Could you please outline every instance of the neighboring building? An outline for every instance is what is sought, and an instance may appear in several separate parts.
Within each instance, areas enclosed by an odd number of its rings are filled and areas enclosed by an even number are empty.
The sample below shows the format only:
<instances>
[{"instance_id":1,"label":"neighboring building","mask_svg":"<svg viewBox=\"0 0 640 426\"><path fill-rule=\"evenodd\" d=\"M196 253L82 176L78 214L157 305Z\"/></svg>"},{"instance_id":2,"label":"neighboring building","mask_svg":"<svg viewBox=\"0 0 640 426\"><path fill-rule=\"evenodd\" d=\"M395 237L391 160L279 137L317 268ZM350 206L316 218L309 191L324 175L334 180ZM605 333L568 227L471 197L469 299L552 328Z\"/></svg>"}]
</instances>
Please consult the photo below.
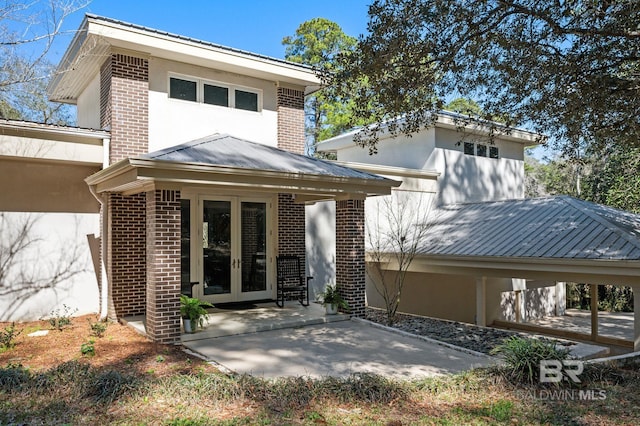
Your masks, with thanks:
<instances>
[{"instance_id":1,"label":"neighboring building","mask_svg":"<svg viewBox=\"0 0 640 426\"><path fill-rule=\"evenodd\" d=\"M72 241L84 263L74 265L81 272L55 284L47 293L20 288L15 297L4 298L1 319L33 319L67 304L71 309L96 310L99 292L101 314L115 318L146 314L146 330L151 339L167 343L180 339L179 295L182 291L213 303L275 299L275 258L278 254L295 254L305 258L305 203L318 200L336 200L338 227L337 282L356 315L364 315L364 268L354 268L354 264L364 264L364 228L352 224L364 222L363 201L368 195L390 194L390 188L398 182L304 156L304 96L317 88L319 80L310 68L287 62L130 24L112 19L87 15L58 67L58 74L49 87L50 99L77 105L77 129L3 121L2 161L8 165L0 169L0 180L11 192L3 192L1 209L17 219L39 210L48 229L39 232L55 252L31 257L29 261L38 264L56 262L55 253L69 253L71 245L52 241L53 230L69 235L72 229L79 236ZM41 133L49 132L45 143L55 147L26 154L6 155L18 142L33 146L34 140L20 140L19 136L36 138ZM85 215L88 223L63 225L54 212L63 212L66 221ZM11 285L21 287L18 277L25 266L15 265ZM20 302L26 308L3 310ZM100 234L86 242L84 234ZM92 246L93 262L88 260L89 247ZM98 280L86 272L95 269ZM59 294L59 288L68 288L68 294Z\"/></svg>"},{"instance_id":2,"label":"neighboring building","mask_svg":"<svg viewBox=\"0 0 640 426\"><path fill-rule=\"evenodd\" d=\"M355 145L353 139L358 130L321 142L316 149L322 152L333 152L337 157L338 163L402 181L391 196L374 198L366 203L368 250L374 250L377 228L390 229L389 220L385 218L386 198L393 200L390 206L408 202L411 208L403 212L413 220L427 224L429 228L406 275L399 311L484 325L500 322L517 323L550 315L563 315L565 311L565 280L597 284L633 285L640 282L640 216L566 198L524 200L524 148L536 144L539 135L516 129L489 139L489 128L478 125L460 126L463 116L443 111L433 126L408 138L404 136L392 137L383 133L378 143L376 155ZM333 210L330 204L319 204L307 207L307 246L311 273L330 283L333 279ZM370 306L384 307L384 302L368 274L367 279L367 301ZM382 268L392 275L395 266L391 264ZM636 334L640 337L640 321L636 320ZM597 340L596 326L591 338ZM640 349L640 338L634 345Z\"/></svg>"}]
</instances>

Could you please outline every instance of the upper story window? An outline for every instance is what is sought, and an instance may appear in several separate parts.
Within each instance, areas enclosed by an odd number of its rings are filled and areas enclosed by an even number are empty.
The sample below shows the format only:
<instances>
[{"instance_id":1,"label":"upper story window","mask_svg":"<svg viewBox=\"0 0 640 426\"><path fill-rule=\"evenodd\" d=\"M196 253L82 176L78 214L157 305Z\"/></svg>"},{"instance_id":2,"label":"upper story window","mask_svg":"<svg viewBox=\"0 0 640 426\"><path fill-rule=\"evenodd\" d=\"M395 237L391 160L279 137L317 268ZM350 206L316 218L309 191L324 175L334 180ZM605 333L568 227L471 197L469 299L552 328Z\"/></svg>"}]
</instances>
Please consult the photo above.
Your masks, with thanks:
<instances>
[{"instance_id":1,"label":"upper story window","mask_svg":"<svg viewBox=\"0 0 640 426\"><path fill-rule=\"evenodd\" d=\"M175 99L204 103L205 104L227 107L257 112L261 110L261 100L260 91L247 88L185 77L172 77L169 78L169 97Z\"/></svg>"},{"instance_id":2,"label":"upper story window","mask_svg":"<svg viewBox=\"0 0 640 426\"><path fill-rule=\"evenodd\" d=\"M483 157L487 157L487 153L490 158L495 159L499 159L499 148L495 146L488 146L484 144L469 142L464 142L463 149L464 154L469 155L473 155Z\"/></svg>"}]
</instances>

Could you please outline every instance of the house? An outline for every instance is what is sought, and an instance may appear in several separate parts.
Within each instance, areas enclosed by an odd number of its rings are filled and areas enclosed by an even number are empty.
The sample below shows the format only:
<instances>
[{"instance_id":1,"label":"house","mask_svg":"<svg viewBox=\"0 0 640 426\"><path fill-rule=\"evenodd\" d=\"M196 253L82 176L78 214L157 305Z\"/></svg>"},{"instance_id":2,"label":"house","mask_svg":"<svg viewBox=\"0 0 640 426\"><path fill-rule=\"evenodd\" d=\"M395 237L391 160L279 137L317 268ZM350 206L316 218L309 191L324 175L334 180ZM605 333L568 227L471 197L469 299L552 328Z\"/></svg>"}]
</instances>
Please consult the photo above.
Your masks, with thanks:
<instances>
[{"instance_id":1,"label":"house","mask_svg":"<svg viewBox=\"0 0 640 426\"><path fill-rule=\"evenodd\" d=\"M524 148L537 143L539 136L519 129L497 133L491 139L489 126L465 121L462 115L443 111L433 126L410 137L381 134L376 155L356 146L353 139L358 130L324 141L317 146L318 151L335 153L339 164L382 175L402 182L389 196L372 199L366 202L368 267L366 286L368 306L384 307L384 302L376 287L376 265L392 278L397 268L393 258L381 261L370 255L376 252L376 231L392 229L393 223L403 216L412 223L424 223L428 230L417 246L416 255L407 271L399 311L482 325L498 325L532 330L522 322L550 315L563 315L565 311L565 282L592 283L592 303L597 304L597 286L602 284L629 285L640 293L640 216L568 197L524 199ZM310 273L329 282L333 280L333 209L331 205L319 203L307 207L308 251ZM616 340L598 334L597 309L592 309L591 335L573 337L640 350L640 298L635 298L635 338L633 342ZM409 207L393 211L393 217L383 217L387 208L395 209L404 203ZM563 330L543 330L549 332L567 336Z\"/></svg>"},{"instance_id":2,"label":"house","mask_svg":"<svg viewBox=\"0 0 640 426\"><path fill-rule=\"evenodd\" d=\"M41 227L32 239L43 238L49 249L17 253L10 281L14 291L0 302L1 320L26 319L50 313L54 308L97 312L115 319L146 314L146 333L157 342L174 343L180 339L179 293L187 293L213 303L275 299L275 257L283 253L305 257L305 203L331 199L336 208L336 281L356 316L364 315L364 200L369 196L388 194L398 182L363 171L304 156L304 95L316 90L320 81L309 67L94 15L87 15L66 52L48 89L51 100L77 105L77 129L4 120L0 124L2 143L0 178L3 188L0 210L15 223L15 230L36 211ZM51 269L31 278L32 284L20 279L25 270L51 263ZM55 269L57 264L65 266L66 276ZM55 255L71 256L69 263ZM67 240L52 238L60 232Z\"/></svg>"}]
</instances>

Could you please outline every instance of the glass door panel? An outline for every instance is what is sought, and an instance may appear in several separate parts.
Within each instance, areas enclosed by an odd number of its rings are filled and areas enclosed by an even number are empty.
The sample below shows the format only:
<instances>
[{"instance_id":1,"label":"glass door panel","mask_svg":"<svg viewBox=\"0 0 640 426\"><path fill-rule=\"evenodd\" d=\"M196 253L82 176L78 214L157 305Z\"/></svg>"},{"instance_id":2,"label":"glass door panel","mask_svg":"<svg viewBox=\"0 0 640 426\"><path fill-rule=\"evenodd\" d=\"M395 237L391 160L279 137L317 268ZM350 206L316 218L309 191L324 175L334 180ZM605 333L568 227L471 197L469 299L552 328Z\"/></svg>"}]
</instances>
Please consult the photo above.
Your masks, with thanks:
<instances>
[{"instance_id":1,"label":"glass door panel","mask_svg":"<svg viewBox=\"0 0 640 426\"><path fill-rule=\"evenodd\" d=\"M267 217L266 203L260 202L241 202L240 210L241 212L241 231L240 235L241 241L241 292L255 292L267 290L266 258L267 244L267 235L266 231Z\"/></svg>"},{"instance_id":2,"label":"glass door panel","mask_svg":"<svg viewBox=\"0 0 640 426\"><path fill-rule=\"evenodd\" d=\"M191 222L190 218L191 210L191 203L189 199L181 199L181 294L187 295L192 297L191 274Z\"/></svg>"},{"instance_id":3,"label":"glass door panel","mask_svg":"<svg viewBox=\"0 0 640 426\"><path fill-rule=\"evenodd\" d=\"M230 294L232 290L231 264L232 260L232 242L231 201L221 201L203 200L203 234L202 238L203 250L203 269L204 295L215 295Z\"/></svg>"}]
</instances>

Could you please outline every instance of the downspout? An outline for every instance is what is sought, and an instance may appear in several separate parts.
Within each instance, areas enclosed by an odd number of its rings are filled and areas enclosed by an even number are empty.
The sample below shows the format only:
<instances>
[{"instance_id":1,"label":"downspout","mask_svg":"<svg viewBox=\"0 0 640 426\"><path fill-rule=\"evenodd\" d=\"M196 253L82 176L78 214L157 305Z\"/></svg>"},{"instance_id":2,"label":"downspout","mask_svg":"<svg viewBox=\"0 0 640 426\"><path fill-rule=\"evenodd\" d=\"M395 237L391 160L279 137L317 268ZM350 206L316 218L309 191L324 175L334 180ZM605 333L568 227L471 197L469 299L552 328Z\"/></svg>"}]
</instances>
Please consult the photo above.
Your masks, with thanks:
<instances>
[{"instance_id":1,"label":"downspout","mask_svg":"<svg viewBox=\"0 0 640 426\"><path fill-rule=\"evenodd\" d=\"M108 315L108 305L109 283L106 271L107 243L108 224L107 203L107 199L106 195L97 193L94 186L89 185L89 189L91 193L101 206L102 216L102 224L100 232L101 252L100 266L101 274L101 280L100 311L100 320L103 321L107 319ZM110 139L103 139L103 150L104 154L103 163L103 169L107 168L109 164L108 161L110 146Z\"/></svg>"}]
</instances>

